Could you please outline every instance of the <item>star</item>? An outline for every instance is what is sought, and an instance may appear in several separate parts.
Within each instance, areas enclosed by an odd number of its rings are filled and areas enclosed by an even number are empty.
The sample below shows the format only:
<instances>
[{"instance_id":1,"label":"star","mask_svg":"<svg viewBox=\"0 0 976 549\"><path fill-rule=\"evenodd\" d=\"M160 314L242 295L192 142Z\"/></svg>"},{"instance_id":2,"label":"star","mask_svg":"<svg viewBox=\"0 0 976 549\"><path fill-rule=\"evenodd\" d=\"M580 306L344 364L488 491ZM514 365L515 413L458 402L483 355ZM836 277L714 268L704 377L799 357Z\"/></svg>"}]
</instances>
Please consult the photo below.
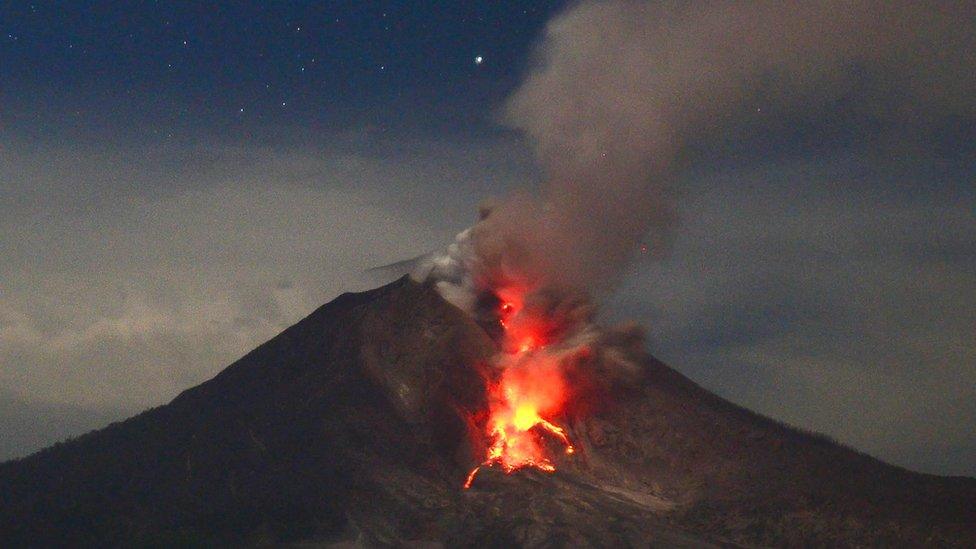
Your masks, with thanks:
<instances>
[{"instance_id":1,"label":"star","mask_svg":"<svg viewBox=\"0 0 976 549\"><path fill-rule=\"evenodd\" d=\"M480 55L479 55L474 58L475 65L481 65L484 61L484 57Z\"/></svg>"}]
</instances>

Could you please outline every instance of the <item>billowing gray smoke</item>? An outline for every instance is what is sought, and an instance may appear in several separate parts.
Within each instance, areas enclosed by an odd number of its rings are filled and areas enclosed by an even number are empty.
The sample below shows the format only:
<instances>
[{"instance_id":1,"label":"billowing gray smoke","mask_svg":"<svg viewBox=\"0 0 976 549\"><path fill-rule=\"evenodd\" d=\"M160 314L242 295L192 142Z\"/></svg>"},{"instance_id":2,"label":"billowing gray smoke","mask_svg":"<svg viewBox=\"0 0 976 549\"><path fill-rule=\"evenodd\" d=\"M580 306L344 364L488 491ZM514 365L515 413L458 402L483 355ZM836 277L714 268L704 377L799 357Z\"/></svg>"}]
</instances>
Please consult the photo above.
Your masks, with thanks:
<instances>
[{"instance_id":1,"label":"billowing gray smoke","mask_svg":"<svg viewBox=\"0 0 976 549\"><path fill-rule=\"evenodd\" d=\"M734 2L651 2L621 0L580 2L550 23L538 50L537 64L506 104L504 122L523 131L533 146L546 180L540 195L516 195L496 204L490 216L460 238L453 252L455 266L469 272L446 277L461 285L501 279L522 281L531 287L555 287L592 292L608 288L644 242L661 252L674 216L672 196L677 160L686 148L716 134L731 132L760 105L788 112L792 109L814 109L842 96L850 99L882 123L889 112L912 113L920 125L931 115L976 113L976 78L957 78L976 71L976 4L916 1Z\"/></svg>"},{"instance_id":2,"label":"billowing gray smoke","mask_svg":"<svg viewBox=\"0 0 976 549\"><path fill-rule=\"evenodd\" d=\"M672 194L685 152L741 129L758 106L781 113L826 111L837 98L866 110L857 114L879 122L913 119L915 128L923 128L929 116L976 113L976 79L959 79L955 73L974 74L974 4L943 5L932 2L657 2L584 0L550 23L539 49L537 65L505 105L504 121L525 133L545 178L540 194L521 192L483 209L480 222L459 235L446 252L428 257L413 276L434 281L443 296L471 314L500 345L490 364L489 415L483 433L473 432L473 440L485 439L485 460L469 474L467 487L480 468L501 464L509 472L525 466L554 466L544 451L526 461L524 452L508 452L510 440L520 448L534 445L529 429L545 421L559 435L571 455L575 422L592 393L613 394L616 388L633 384L648 372L642 332L631 325L607 329L595 325L591 296L611 288L642 243L663 251L675 215ZM528 427L512 419L527 408L537 420Z\"/></svg>"}]
</instances>

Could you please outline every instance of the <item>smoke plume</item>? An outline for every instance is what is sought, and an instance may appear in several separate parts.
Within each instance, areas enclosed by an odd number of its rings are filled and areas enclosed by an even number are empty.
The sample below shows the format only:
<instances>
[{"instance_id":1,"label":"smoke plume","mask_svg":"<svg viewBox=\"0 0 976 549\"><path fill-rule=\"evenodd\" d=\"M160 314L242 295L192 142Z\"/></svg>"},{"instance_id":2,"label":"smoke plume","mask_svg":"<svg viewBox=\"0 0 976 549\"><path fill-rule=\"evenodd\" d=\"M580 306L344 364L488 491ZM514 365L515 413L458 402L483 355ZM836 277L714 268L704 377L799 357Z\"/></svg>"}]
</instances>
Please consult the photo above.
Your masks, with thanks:
<instances>
[{"instance_id":1,"label":"smoke plume","mask_svg":"<svg viewBox=\"0 0 976 549\"><path fill-rule=\"evenodd\" d=\"M975 4L966 3L870 1L780 2L651 2L620 0L581 2L550 22L537 52L538 61L504 108L504 122L522 131L531 144L546 180L539 195L519 194L501 202L458 244L478 257L463 259L475 284L488 277L531 286L593 291L606 290L644 243L657 253L664 252L674 217L674 181L683 150L714 135L733 132L761 107L785 112L816 109L842 97L853 100L865 113L883 122L887 113L910 111L921 126L931 116L976 113L976 80L955 77L976 70Z\"/></svg>"}]
</instances>

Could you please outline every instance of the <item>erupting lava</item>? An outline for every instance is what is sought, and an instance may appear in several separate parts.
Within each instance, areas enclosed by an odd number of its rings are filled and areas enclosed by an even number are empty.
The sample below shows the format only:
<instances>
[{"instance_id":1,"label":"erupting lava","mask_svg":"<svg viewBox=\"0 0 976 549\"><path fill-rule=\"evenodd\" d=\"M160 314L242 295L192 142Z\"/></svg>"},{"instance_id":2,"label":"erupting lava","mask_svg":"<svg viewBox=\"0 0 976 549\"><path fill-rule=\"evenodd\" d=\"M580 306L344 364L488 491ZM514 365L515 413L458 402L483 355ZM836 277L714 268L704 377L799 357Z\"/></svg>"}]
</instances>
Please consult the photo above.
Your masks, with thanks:
<instances>
[{"instance_id":1,"label":"erupting lava","mask_svg":"<svg viewBox=\"0 0 976 549\"><path fill-rule=\"evenodd\" d=\"M521 297L500 292L503 301L499 308L499 322L504 329L503 353L500 357L502 374L498 382L489 387L489 417L486 431L490 442L485 460L470 472L464 484L465 489L469 488L481 467L499 465L506 474L525 467L532 467L547 472L555 472L555 465L547 456L541 438L548 435L555 438L563 445L568 455L575 451L564 429L545 419L543 415L553 416L561 411L566 401L567 389L558 361L545 351L545 344L538 325L525 315L519 315L522 309Z\"/></svg>"}]
</instances>

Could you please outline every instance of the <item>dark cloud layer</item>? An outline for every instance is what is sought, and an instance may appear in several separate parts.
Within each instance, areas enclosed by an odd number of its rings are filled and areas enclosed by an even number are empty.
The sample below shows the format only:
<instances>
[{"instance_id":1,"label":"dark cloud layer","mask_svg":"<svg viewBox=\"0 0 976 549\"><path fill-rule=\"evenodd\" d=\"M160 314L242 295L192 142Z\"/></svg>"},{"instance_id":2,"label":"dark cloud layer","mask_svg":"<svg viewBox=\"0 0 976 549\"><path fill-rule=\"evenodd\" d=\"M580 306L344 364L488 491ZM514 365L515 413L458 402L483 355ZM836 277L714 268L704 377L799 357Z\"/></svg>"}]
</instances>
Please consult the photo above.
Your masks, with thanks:
<instances>
[{"instance_id":1,"label":"dark cloud layer","mask_svg":"<svg viewBox=\"0 0 976 549\"><path fill-rule=\"evenodd\" d=\"M707 387L738 403L796 425L832 435L841 441L891 461L925 471L973 475L976 470L976 439L970 429L976 418L976 389L972 383L976 353L971 331L976 324L976 196L973 172L944 171L936 158L918 157L901 183L916 192L892 193L893 184L878 175L885 166L858 151L842 156L693 174L685 184L694 188L680 204L681 220L671 255L661 262L641 262L631 271L624 286L607 306L612 318L642 317L649 327L652 351Z\"/></svg>"}]
</instances>

